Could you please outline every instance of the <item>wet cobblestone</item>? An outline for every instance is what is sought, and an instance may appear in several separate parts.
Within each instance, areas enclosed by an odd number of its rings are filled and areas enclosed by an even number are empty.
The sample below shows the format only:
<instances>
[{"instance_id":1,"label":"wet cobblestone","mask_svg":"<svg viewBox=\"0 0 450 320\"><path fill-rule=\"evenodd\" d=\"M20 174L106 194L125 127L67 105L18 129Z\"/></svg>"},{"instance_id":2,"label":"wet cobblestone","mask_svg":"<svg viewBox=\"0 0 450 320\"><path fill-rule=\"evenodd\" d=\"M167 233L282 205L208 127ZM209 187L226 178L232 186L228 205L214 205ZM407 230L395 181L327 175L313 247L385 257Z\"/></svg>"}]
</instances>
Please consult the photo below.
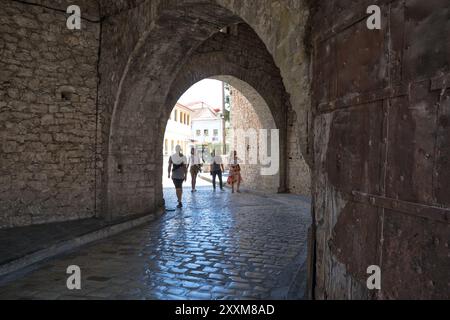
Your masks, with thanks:
<instances>
[{"instance_id":1,"label":"wet cobblestone","mask_svg":"<svg viewBox=\"0 0 450 320\"><path fill-rule=\"evenodd\" d=\"M16 280L0 285L0 299L192 299L196 300L221 299L285 299L290 283L306 259L307 230L310 224L309 203L306 199L290 195L276 195L268 197L246 193L233 195L228 192L213 192L208 188L201 188L198 193L186 193L185 209L170 211L158 220L144 226L82 248L76 251L38 265L36 269L24 275L18 274ZM66 287L68 265L79 265L82 271L82 290L69 291ZM172 190L166 190L166 200L169 207L177 205Z\"/></svg>"}]
</instances>

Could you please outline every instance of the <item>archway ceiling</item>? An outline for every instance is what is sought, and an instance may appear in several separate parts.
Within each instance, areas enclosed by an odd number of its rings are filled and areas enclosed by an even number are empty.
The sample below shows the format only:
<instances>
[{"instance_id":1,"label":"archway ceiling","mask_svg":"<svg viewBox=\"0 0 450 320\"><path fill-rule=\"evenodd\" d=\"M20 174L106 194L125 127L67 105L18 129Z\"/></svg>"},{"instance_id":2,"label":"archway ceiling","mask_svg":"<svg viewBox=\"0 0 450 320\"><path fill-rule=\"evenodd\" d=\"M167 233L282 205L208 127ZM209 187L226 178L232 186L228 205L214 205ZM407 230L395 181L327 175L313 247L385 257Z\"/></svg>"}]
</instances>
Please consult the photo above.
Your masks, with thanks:
<instances>
[{"instance_id":1,"label":"archway ceiling","mask_svg":"<svg viewBox=\"0 0 450 320\"><path fill-rule=\"evenodd\" d=\"M102 17L117 14L123 11L128 10L137 6L141 4L147 0L94 0L96 1L98 5L100 10L100 14Z\"/></svg>"},{"instance_id":2,"label":"archway ceiling","mask_svg":"<svg viewBox=\"0 0 450 320\"><path fill-rule=\"evenodd\" d=\"M167 86L173 79L184 60L190 56L192 50L224 26L242 21L228 11L209 4L200 5L196 4L187 10L185 5L177 10L165 10L136 54L130 64L120 95L119 105L132 105L137 106L142 104L148 106L157 104L163 101L167 93ZM207 15L215 9L215 16L208 19Z\"/></svg>"},{"instance_id":3,"label":"archway ceiling","mask_svg":"<svg viewBox=\"0 0 450 320\"><path fill-rule=\"evenodd\" d=\"M83 8L83 17L91 21L97 22L102 18L113 16L137 7L150 0L78 0L76 4ZM202 15L197 17L206 20L213 21L217 14L221 15L221 10L225 11L227 9L217 6L214 0L164 0L162 1L154 1L155 5L152 4L153 7L158 7L157 10L160 13L164 11L169 11L182 15L189 11L190 7L202 5L203 10L196 12ZM73 4L73 1L69 0L21 0L24 2L40 6L49 7L59 10L64 11L66 10L68 6Z\"/></svg>"},{"instance_id":4,"label":"archway ceiling","mask_svg":"<svg viewBox=\"0 0 450 320\"><path fill-rule=\"evenodd\" d=\"M195 6L197 15L201 14L197 17L207 21L214 21L219 16L224 16L225 9L219 6L211 0L200 0L188 1L170 0L166 0L161 2L164 7L160 9L165 10L170 8L170 12L174 14L184 15L187 12L191 13L189 9ZM119 14L124 11L132 9L149 0L93 0L97 3L100 17L105 17ZM202 9L198 10L200 4ZM182 6L179 6L180 2L182 2ZM230 20L229 23L234 22Z\"/></svg>"}]
</instances>

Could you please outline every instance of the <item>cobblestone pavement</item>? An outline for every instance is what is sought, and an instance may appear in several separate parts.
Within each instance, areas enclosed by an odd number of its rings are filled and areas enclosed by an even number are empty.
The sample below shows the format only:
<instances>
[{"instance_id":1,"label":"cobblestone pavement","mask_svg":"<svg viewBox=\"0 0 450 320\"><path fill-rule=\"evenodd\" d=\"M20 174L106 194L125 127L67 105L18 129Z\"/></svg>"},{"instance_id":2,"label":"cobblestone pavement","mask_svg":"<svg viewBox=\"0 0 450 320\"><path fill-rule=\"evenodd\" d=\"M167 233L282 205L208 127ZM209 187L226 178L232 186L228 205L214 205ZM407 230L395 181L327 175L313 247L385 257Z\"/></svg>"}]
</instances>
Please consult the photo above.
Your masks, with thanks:
<instances>
[{"instance_id":1,"label":"cobblestone pavement","mask_svg":"<svg viewBox=\"0 0 450 320\"><path fill-rule=\"evenodd\" d=\"M275 195L269 197L246 193L233 195L228 192L214 192L203 186L197 193L192 194L186 190L185 208L181 210L172 210L156 221L142 227L131 230L117 236L94 243L62 256L46 261L23 273L14 275L17 279L0 285L0 299L188 299L198 300L221 299L288 299L288 289L306 260L306 246L307 230L310 224L309 203L306 199L290 195ZM82 272L82 290L69 291L66 286L67 275L66 270L69 265L79 265ZM176 206L174 190L166 189L167 207ZM303 271L300 275L300 282L304 281L306 277ZM296 296L302 296L301 292L295 292Z\"/></svg>"}]
</instances>

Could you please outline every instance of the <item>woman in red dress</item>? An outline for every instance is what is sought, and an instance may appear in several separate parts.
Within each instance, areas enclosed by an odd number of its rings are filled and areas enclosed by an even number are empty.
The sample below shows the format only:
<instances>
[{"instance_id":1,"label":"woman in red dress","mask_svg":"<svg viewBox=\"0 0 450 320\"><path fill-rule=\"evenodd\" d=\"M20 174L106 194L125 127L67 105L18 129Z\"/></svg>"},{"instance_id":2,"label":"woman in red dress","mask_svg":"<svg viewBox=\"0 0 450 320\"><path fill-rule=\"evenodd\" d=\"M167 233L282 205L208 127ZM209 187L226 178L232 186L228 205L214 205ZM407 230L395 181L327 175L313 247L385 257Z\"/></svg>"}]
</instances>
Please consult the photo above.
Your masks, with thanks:
<instances>
[{"instance_id":1,"label":"woman in red dress","mask_svg":"<svg viewBox=\"0 0 450 320\"><path fill-rule=\"evenodd\" d=\"M235 150L230 158L229 164L229 168L230 174L228 180L228 184L230 184L232 188L232 193L235 193L235 185L237 185L237 192L240 193L240 185L242 181L240 162L240 160L237 156L237 152Z\"/></svg>"}]
</instances>

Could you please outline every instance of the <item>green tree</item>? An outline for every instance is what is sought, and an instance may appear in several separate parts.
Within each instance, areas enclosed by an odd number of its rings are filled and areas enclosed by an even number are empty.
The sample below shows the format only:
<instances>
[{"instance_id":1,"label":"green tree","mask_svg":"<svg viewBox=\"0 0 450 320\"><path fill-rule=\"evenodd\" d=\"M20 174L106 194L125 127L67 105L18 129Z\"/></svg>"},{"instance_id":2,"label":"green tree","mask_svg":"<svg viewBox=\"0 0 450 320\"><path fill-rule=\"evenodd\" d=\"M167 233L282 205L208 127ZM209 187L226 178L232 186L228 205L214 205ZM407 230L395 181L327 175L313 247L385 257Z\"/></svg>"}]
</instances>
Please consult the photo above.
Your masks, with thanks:
<instances>
[{"instance_id":1,"label":"green tree","mask_svg":"<svg viewBox=\"0 0 450 320\"><path fill-rule=\"evenodd\" d=\"M227 83L225 83L224 86L225 90L224 91L224 107L225 105L224 116L225 122L228 123L231 121L231 110L232 106L231 99L231 86Z\"/></svg>"}]
</instances>

